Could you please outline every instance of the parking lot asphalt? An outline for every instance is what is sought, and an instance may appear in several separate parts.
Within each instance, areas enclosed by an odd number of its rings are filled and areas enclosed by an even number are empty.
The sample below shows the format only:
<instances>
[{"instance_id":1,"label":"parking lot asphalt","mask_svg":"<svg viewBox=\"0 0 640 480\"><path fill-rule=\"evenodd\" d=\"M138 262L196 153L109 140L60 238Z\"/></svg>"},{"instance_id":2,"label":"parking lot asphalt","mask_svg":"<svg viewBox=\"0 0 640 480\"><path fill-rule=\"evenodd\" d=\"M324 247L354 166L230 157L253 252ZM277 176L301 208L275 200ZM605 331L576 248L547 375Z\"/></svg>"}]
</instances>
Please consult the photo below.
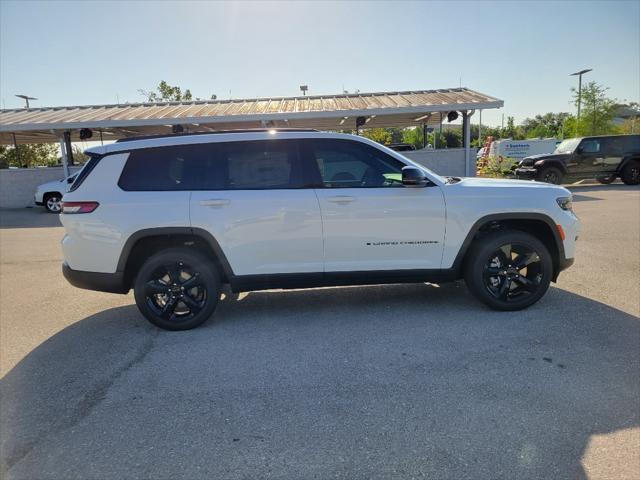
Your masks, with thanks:
<instances>
[{"instance_id":1,"label":"parking lot asphalt","mask_svg":"<svg viewBox=\"0 0 640 480\"><path fill-rule=\"evenodd\" d=\"M248 293L224 299L214 317L198 330L166 333L151 326L138 314L132 297L77 290L66 283L60 273L62 231L57 218L38 209L0 211L0 435L3 478L29 479L188 478L224 479L435 478L439 479L640 478L640 188L613 185L574 189L575 209L583 222L576 262L540 302L524 312L493 312L472 299L462 282L444 285L398 285Z\"/></svg>"}]
</instances>

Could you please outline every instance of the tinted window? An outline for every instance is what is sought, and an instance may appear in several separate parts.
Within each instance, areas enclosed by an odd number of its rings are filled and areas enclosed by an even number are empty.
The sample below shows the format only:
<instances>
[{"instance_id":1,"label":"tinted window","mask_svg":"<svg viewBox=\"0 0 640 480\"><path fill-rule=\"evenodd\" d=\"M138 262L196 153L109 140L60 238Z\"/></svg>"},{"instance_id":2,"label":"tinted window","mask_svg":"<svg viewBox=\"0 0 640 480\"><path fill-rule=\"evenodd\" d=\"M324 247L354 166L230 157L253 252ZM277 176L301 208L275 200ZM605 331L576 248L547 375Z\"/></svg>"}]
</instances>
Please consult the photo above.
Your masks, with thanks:
<instances>
[{"instance_id":1,"label":"tinted window","mask_svg":"<svg viewBox=\"0 0 640 480\"><path fill-rule=\"evenodd\" d=\"M401 171L405 165L401 162L374 147L356 141L342 140L319 139L307 141L306 148L314 166L318 169L321 182L325 187L332 188L387 187L402 186Z\"/></svg>"},{"instance_id":2,"label":"tinted window","mask_svg":"<svg viewBox=\"0 0 640 480\"><path fill-rule=\"evenodd\" d=\"M194 146L178 146L136 150L131 151L120 178L119 185L122 189L132 191L166 191L187 190L191 189L192 185L187 175L187 163L192 164L198 157L199 149Z\"/></svg>"},{"instance_id":3,"label":"tinted window","mask_svg":"<svg viewBox=\"0 0 640 480\"><path fill-rule=\"evenodd\" d=\"M297 147L294 141L271 141L237 142L203 144L136 150L131 152L121 176L119 184L124 190L141 191L190 190L275 189L284 188L299 188L302 184L301 168L297 159Z\"/></svg>"},{"instance_id":4,"label":"tinted window","mask_svg":"<svg viewBox=\"0 0 640 480\"><path fill-rule=\"evenodd\" d=\"M223 162L226 175L225 189L266 189L295 188L301 186L301 172L297 159L297 150L295 142L279 141L261 141L259 142L234 142L221 145L219 158L215 160L219 162Z\"/></svg>"},{"instance_id":5,"label":"tinted window","mask_svg":"<svg viewBox=\"0 0 640 480\"><path fill-rule=\"evenodd\" d=\"M580 146L582 153L596 153L600 152L600 140L596 139L585 139L587 140L583 140Z\"/></svg>"}]
</instances>

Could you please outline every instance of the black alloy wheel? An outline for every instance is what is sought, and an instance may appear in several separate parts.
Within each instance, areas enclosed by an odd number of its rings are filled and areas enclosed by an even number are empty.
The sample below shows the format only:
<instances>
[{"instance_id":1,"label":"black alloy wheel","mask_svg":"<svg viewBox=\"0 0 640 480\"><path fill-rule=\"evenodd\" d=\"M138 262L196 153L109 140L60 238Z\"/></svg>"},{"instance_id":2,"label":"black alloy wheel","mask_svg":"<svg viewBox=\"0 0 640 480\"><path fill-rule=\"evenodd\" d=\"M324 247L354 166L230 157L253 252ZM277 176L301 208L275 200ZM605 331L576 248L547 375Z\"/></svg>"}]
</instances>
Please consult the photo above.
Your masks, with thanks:
<instances>
[{"instance_id":1,"label":"black alloy wheel","mask_svg":"<svg viewBox=\"0 0 640 480\"><path fill-rule=\"evenodd\" d=\"M155 325L166 330L184 330L196 327L208 319L215 309L220 295L220 282L215 268L209 259L196 252L191 252L187 249L170 249L153 256L145 263L138 274L134 288L135 297L139 310Z\"/></svg>"},{"instance_id":2,"label":"black alloy wheel","mask_svg":"<svg viewBox=\"0 0 640 480\"><path fill-rule=\"evenodd\" d=\"M464 276L466 285L474 296L494 309L510 311L523 309L538 301L548 289L553 273L553 265L552 258L546 246L532 234L522 231L504 229L485 234L476 239L466 257Z\"/></svg>"},{"instance_id":3,"label":"black alloy wheel","mask_svg":"<svg viewBox=\"0 0 640 480\"><path fill-rule=\"evenodd\" d=\"M524 245L512 243L503 245L490 254L485 261L483 272L484 285L490 295L502 302L516 302L529 295L534 295L541 286L543 275L543 269L541 260L538 254L529 247Z\"/></svg>"}]
</instances>

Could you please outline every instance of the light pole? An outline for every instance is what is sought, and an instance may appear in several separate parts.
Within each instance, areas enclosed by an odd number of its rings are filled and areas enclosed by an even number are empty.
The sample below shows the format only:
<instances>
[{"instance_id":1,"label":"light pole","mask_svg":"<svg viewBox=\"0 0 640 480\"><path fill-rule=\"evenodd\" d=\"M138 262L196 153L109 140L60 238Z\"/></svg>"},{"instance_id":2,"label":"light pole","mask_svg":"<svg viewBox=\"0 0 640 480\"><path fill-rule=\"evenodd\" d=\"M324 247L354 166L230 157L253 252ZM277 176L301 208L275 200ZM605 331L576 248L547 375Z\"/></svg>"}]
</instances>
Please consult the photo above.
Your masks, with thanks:
<instances>
[{"instance_id":1,"label":"light pole","mask_svg":"<svg viewBox=\"0 0 640 480\"><path fill-rule=\"evenodd\" d=\"M582 75L591 71L593 70L591 69L583 69L583 70L570 74L570 76L578 76L579 78L578 98L577 113L577 121L579 122L580 118L581 102L581 91Z\"/></svg>"},{"instance_id":2,"label":"light pole","mask_svg":"<svg viewBox=\"0 0 640 480\"><path fill-rule=\"evenodd\" d=\"M21 98L25 100L26 104L26 109L29 109L30 107L29 100L37 100L37 98L26 95L21 94L17 94L14 96Z\"/></svg>"},{"instance_id":3,"label":"light pole","mask_svg":"<svg viewBox=\"0 0 640 480\"><path fill-rule=\"evenodd\" d=\"M299 87L303 94L303 96L306 96L306 92L308 91L308 85L300 85L300 87Z\"/></svg>"}]
</instances>

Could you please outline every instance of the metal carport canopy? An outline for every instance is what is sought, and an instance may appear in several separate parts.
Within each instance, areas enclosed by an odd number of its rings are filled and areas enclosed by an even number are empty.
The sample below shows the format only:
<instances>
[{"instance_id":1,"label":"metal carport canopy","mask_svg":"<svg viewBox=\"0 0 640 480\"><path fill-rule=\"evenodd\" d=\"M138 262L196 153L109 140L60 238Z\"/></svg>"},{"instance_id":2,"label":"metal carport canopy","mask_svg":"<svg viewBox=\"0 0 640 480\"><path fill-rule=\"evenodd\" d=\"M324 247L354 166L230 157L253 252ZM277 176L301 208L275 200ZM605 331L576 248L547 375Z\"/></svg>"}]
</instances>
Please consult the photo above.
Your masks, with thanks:
<instances>
[{"instance_id":1,"label":"metal carport canopy","mask_svg":"<svg viewBox=\"0 0 640 480\"><path fill-rule=\"evenodd\" d=\"M450 111L465 112L503 107L502 100L465 88L327 95L181 102L138 103L0 110L0 145L16 143L33 143L58 142L64 132L70 132L72 141L78 141L80 129L87 128L93 131L92 140L108 140L141 135L170 133L174 125L181 125L185 131L209 131L266 127L315 128L321 130L355 130L356 117L365 117L365 128L437 125Z\"/></svg>"}]
</instances>

